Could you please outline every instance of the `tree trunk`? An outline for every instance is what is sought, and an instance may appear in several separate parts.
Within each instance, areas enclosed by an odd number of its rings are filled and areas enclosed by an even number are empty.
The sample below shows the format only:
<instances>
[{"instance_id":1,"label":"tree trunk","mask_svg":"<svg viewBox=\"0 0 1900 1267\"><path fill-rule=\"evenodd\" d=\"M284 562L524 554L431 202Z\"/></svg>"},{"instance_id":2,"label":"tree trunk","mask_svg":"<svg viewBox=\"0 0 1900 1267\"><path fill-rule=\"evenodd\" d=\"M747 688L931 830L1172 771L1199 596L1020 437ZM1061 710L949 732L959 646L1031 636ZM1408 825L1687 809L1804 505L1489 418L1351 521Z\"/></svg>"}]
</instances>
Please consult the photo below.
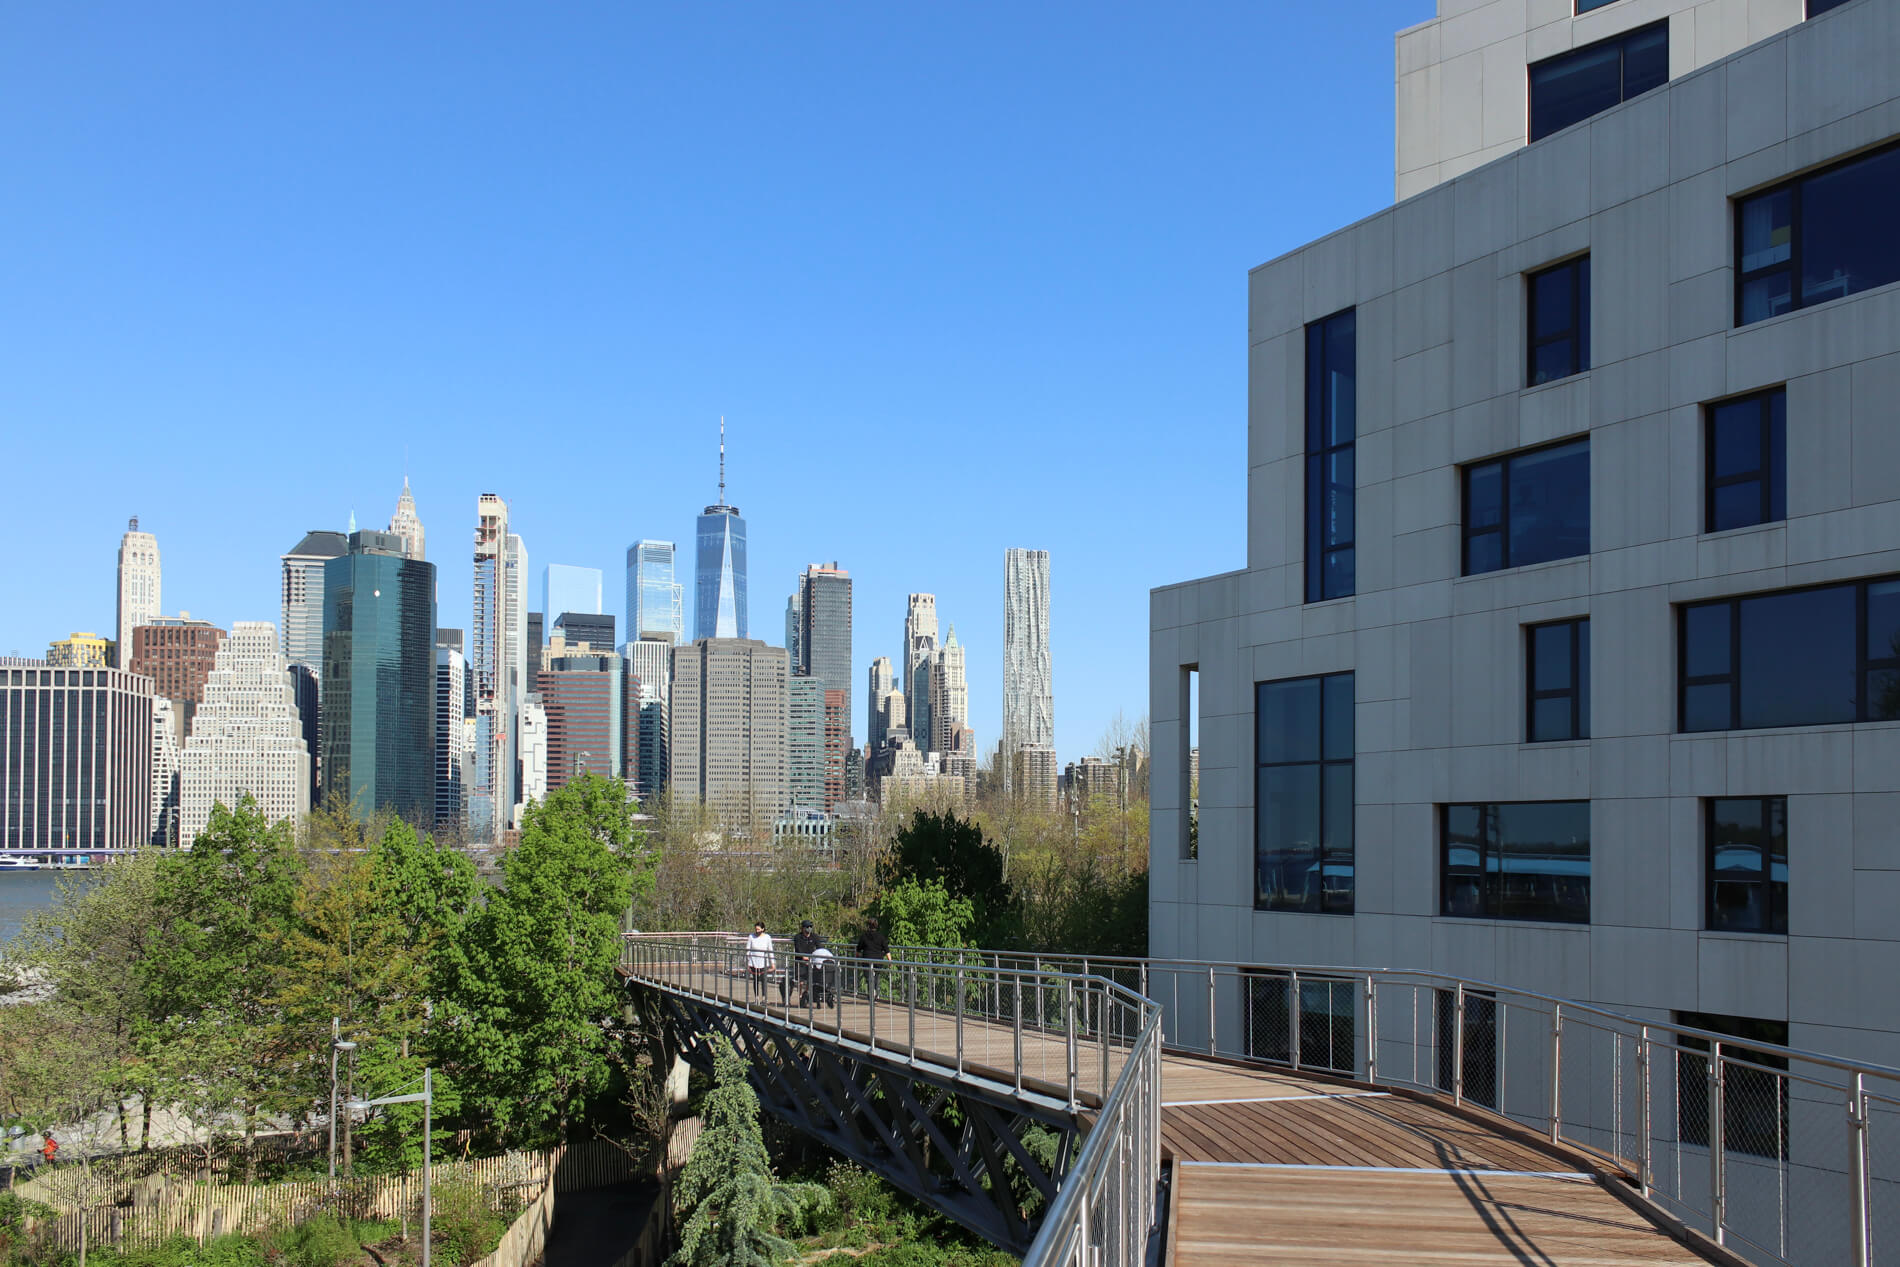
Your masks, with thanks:
<instances>
[{"instance_id":1,"label":"tree trunk","mask_svg":"<svg viewBox=\"0 0 1900 1267\"><path fill-rule=\"evenodd\" d=\"M139 1149L141 1153L148 1151L152 1116L152 1101L149 1088L141 1094L142 1106L142 1115L141 1138Z\"/></svg>"},{"instance_id":2,"label":"tree trunk","mask_svg":"<svg viewBox=\"0 0 1900 1267\"><path fill-rule=\"evenodd\" d=\"M121 1141L121 1152L130 1152L129 1137L128 1113L125 1099L121 1096L117 1101L119 1130Z\"/></svg>"}]
</instances>

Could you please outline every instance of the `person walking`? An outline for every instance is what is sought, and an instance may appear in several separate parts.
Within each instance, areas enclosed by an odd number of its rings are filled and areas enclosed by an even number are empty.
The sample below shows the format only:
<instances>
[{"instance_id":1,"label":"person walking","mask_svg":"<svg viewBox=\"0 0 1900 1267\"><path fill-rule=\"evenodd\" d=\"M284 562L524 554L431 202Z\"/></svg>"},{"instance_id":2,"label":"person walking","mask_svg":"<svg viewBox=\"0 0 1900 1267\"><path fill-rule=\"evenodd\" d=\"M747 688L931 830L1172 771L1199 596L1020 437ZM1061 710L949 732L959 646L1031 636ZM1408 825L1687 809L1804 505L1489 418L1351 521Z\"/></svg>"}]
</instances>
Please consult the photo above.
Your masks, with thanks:
<instances>
[{"instance_id":1,"label":"person walking","mask_svg":"<svg viewBox=\"0 0 1900 1267\"><path fill-rule=\"evenodd\" d=\"M811 954L822 944L815 932L813 921L806 919L801 922L799 932L793 937L794 971L801 989L800 1007L809 1005L811 987Z\"/></svg>"},{"instance_id":2,"label":"person walking","mask_svg":"<svg viewBox=\"0 0 1900 1267\"><path fill-rule=\"evenodd\" d=\"M754 930L747 939L745 959L748 979L748 997L767 998L767 980L773 957L773 940L762 922L755 922Z\"/></svg>"},{"instance_id":3,"label":"person walking","mask_svg":"<svg viewBox=\"0 0 1900 1267\"><path fill-rule=\"evenodd\" d=\"M869 916L856 944L854 954L857 959L868 962L859 965L858 971L862 974L862 988L867 997L875 993L878 963L890 960L888 938L880 927L877 917Z\"/></svg>"},{"instance_id":4,"label":"person walking","mask_svg":"<svg viewBox=\"0 0 1900 1267\"><path fill-rule=\"evenodd\" d=\"M39 1151L43 1157L45 1166L51 1166L55 1161L59 1145L51 1131L43 1132L44 1141Z\"/></svg>"}]
</instances>

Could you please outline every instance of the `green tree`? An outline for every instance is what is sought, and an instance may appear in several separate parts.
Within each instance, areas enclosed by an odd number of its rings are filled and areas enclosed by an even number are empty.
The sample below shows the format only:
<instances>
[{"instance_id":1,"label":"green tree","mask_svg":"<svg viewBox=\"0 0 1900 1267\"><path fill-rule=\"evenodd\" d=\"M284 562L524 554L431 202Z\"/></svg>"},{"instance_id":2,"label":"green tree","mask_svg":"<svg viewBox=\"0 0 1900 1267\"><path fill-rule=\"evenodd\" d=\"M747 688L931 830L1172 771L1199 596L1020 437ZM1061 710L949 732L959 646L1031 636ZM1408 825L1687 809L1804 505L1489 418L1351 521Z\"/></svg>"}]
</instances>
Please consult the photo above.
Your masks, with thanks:
<instances>
[{"instance_id":1,"label":"green tree","mask_svg":"<svg viewBox=\"0 0 1900 1267\"><path fill-rule=\"evenodd\" d=\"M795 1248L777 1231L784 1222L800 1217L812 1204L829 1198L822 1186L778 1183L773 1174L759 1121L759 1102L747 1080L748 1066L723 1035L715 1040L715 1087L706 1097L702 1113L704 1127L675 1187L680 1220L680 1245L668 1262L668 1267L772 1267Z\"/></svg>"},{"instance_id":2,"label":"green tree","mask_svg":"<svg viewBox=\"0 0 1900 1267\"><path fill-rule=\"evenodd\" d=\"M1009 879L1002 853L986 840L980 826L972 820L959 818L953 810L930 812L919 809L908 824L897 832L890 851L879 866L879 883L887 889L905 880L939 881L951 896L968 899L972 907L970 933L981 946L1007 945L1017 931L1019 906Z\"/></svg>"},{"instance_id":3,"label":"green tree","mask_svg":"<svg viewBox=\"0 0 1900 1267\"><path fill-rule=\"evenodd\" d=\"M528 808L519 845L503 861L503 881L449 947L444 966L446 1022L437 1033L458 1069L466 1106L481 1116L500 1139L518 1144L564 1138L591 1098L608 1088L613 1068L607 1049L621 1038L618 1019L624 1003L617 981L621 922L641 869L632 849L632 825L624 785L588 774Z\"/></svg>"},{"instance_id":4,"label":"green tree","mask_svg":"<svg viewBox=\"0 0 1900 1267\"><path fill-rule=\"evenodd\" d=\"M969 932L974 922L974 907L970 898L951 895L939 877L921 881L907 878L885 887L873 907L888 937L894 945L957 948L970 947Z\"/></svg>"}]
</instances>

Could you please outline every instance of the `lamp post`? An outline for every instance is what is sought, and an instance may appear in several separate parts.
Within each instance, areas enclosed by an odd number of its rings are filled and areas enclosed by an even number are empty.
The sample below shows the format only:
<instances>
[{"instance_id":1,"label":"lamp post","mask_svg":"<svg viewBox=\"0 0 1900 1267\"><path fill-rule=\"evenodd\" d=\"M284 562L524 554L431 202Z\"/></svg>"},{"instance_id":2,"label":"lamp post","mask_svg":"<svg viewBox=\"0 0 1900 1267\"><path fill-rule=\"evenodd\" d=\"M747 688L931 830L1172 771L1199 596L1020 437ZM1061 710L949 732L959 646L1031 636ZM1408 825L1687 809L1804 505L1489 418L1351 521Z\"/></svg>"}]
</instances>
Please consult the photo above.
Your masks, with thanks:
<instances>
[{"instance_id":1,"label":"lamp post","mask_svg":"<svg viewBox=\"0 0 1900 1267\"><path fill-rule=\"evenodd\" d=\"M329 1146L328 1167L329 1179L333 1187L336 1174L336 1130L338 1085L337 1080L337 1062L340 1053L353 1051L356 1047L355 1041L341 1040L338 1034L339 1019L333 1017L330 1076L331 1088L329 1124Z\"/></svg>"},{"instance_id":2,"label":"lamp post","mask_svg":"<svg viewBox=\"0 0 1900 1267\"><path fill-rule=\"evenodd\" d=\"M431 1178L432 1142L432 1069L424 1068L422 1092L363 1100L348 1100L343 1107L350 1112L362 1112L374 1107L404 1103L419 1102L424 1105L424 1146L423 1179L424 1197L422 1217L422 1267L430 1267L431 1255L431 1213L432 1201Z\"/></svg>"}]
</instances>

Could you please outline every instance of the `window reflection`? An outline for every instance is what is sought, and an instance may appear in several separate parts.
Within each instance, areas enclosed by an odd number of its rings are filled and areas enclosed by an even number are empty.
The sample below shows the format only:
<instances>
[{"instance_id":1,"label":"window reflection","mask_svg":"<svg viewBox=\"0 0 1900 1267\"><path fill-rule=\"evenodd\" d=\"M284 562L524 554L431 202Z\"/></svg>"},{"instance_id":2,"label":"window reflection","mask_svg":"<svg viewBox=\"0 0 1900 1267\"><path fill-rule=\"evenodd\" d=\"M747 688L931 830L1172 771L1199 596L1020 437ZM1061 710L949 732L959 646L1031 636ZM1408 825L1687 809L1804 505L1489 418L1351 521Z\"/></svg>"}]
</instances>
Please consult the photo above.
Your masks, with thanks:
<instances>
[{"instance_id":1,"label":"window reflection","mask_svg":"<svg viewBox=\"0 0 1900 1267\"><path fill-rule=\"evenodd\" d=\"M1737 201L1737 323L1742 325L1900 280L1900 239L1891 230L1900 206L1900 147L1890 147Z\"/></svg>"},{"instance_id":2,"label":"window reflection","mask_svg":"<svg viewBox=\"0 0 1900 1267\"><path fill-rule=\"evenodd\" d=\"M1586 438L1472 466L1465 469L1465 571L1467 575L1588 554L1590 546L1590 488L1589 443Z\"/></svg>"},{"instance_id":3,"label":"window reflection","mask_svg":"<svg viewBox=\"0 0 1900 1267\"><path fill-rule=\"evenodd\" d=\"M1530 110L1530 141L1535 141L1666 83L1668 66L1668 23L1664 21L1529 66Z\"/></svg>"},{"instance_id":4,"label":"window reflection","mask_svg":"<svg viewBox=\"0 0 1900 1267\"><path fill-rule=\"evenodd\" d=\"M1350 309L1306 326L1306 599L1310 602L1351 595L1355 590L1354 548L1355 542L1356 314Z\"/></svg>"},{"instance_id":5,"label":"window reflection","mask_svg":"<svg viewBox=\"0 0 1900 1267\"><path fill-rule=\"evenodd\" d=\"M1261 909L1351 914L1354 900L1354 677L1350 673L1259 684L1256 689L1257 768L1256 795L1256 906Z\"/></svg>"},{"instance_id":6,"label":"window reflection","mask_svg":"<svg viewBox=\"0 0 1900 1267\"><path fill-rule=\"evenodd\" d=\"M1787 858L1786 799L1782 797L1721 798L1708 801L1706 832L1708 848L1708 885L1707 926L1713 930L1738 932L1787 933Z\"/></svg>"},{"instance_id":7,"label":"window reflection","mask_svg":"<svg viewBox=\"0 0 1900 1267\"><path fill-rule=\"evenodd\" d=\"M1442 808L1441 914L1505 919L1587 923L1589 919L1590 875L1590 807L1587 801L1449 805Z\"/></svg>"}]
</instances>

